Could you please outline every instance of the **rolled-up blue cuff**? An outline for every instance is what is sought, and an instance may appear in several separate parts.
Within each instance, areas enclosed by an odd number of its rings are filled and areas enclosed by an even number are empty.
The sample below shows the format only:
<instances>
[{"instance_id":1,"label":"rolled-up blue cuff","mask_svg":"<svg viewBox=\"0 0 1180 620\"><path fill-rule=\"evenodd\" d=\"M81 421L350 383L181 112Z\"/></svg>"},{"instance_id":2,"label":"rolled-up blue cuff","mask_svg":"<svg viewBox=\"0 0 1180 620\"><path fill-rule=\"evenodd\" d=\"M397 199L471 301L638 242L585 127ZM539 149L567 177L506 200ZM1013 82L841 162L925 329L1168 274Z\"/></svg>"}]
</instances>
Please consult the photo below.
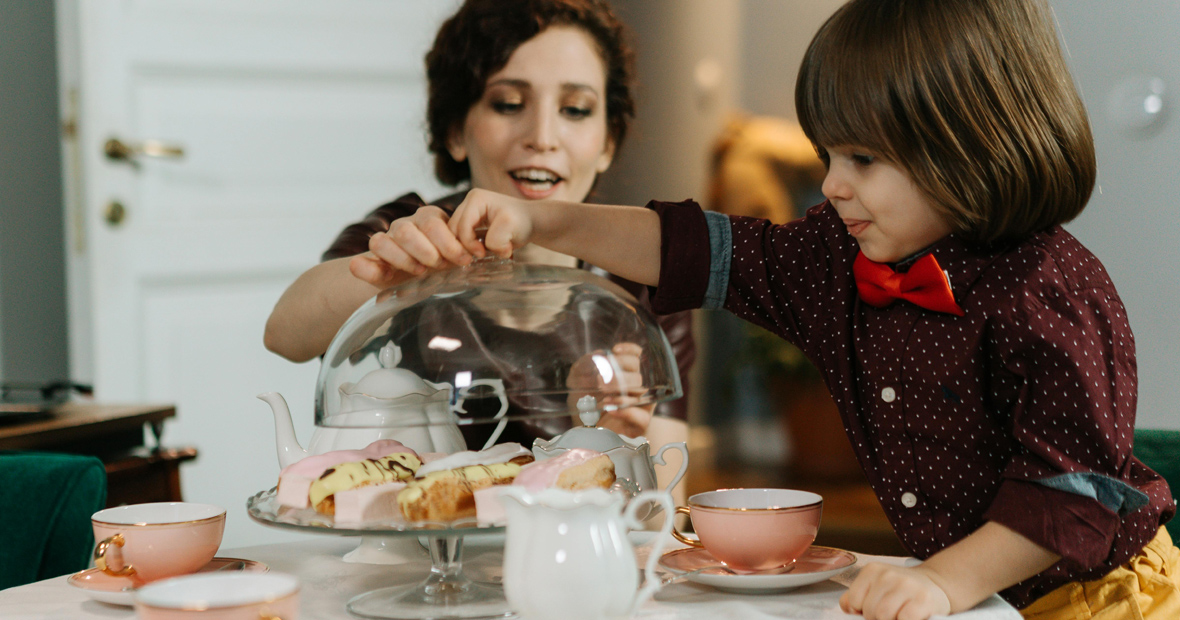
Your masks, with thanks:
<instances>
[{"instance_id":1,"label":"rolled-up blue cuff","mask_svg":"<svg viewBox=\"0 0 1180 620\"><path fill-rule=\"evenodd\" d=\"M1108 509L1122 516L1146 506L1150 502L1147 494L1115 478L1093 472L1074 472L1030 481L1057 490L1095 499Z\"/></svg>"},{"instance_id":2,"label":"rolled-up blue cuff","mask_svg":"<svg viewBox=\"0 0 1180 620\"><path fill-rule=\"evenodd\" d=\"M706 211L705 215L711 253L709 276L702 308L707 309L722 309L726 298L732 255L732 248L731 225L729 217L721 213Z\"/></svg>"}]
</instances>

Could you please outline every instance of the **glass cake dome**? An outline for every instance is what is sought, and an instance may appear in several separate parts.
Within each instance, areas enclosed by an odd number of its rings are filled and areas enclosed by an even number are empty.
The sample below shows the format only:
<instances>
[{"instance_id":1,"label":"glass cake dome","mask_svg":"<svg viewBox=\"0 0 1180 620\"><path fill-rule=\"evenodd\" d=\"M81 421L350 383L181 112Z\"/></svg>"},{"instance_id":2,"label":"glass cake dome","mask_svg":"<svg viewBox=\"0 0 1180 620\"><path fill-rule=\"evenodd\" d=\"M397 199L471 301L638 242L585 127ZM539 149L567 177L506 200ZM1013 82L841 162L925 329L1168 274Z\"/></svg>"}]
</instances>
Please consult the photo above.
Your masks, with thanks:
<instances>
[{"instance_id":1,"label":"glass cake dome","mask_svg":"<svg viewBox=\"0 0 1180 620\"><path fill-rule=\"evenodd\" d=\"M315 390L315 425L338 428L465 427L496 424L496 435L508 421L579 416L592 425L601 413L624 407L650 405L683 395L673 350L652 315L623 288L586 270L491 258L467 266L431 273L385 290L361 306L343 325L325 353Z\"/></svg>"}]
</instances>

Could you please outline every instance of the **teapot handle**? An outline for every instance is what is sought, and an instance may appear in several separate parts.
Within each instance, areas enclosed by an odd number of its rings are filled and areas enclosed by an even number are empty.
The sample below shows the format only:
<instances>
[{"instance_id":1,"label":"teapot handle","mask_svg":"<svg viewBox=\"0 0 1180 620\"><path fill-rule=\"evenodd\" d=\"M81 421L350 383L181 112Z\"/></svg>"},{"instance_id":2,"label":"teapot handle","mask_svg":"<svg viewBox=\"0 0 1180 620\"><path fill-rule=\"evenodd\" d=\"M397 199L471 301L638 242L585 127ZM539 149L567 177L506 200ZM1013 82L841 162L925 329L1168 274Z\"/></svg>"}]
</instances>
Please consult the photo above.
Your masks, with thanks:
<instances>
[{"instance_id":1,"label":"teapot handle","mask_svg":"<svg viewBox=\"0 0 1180 620\"><path fill-rule=\"evenodd\" d=\"M645 585L637 593L627 617L633 616L637 609L653 595L662 586L662 581L656 572L656 566L667 543L673 526L673 515L675 508L670 494L665 491L644 491L635 496L629 503L623 515L624 523L630 529L642 529L645 525L636 517L636 512L648 502L660 503L666 516L662 526L655 538L644 569Z\"/></svg>"},{"instance_id":2,"label":"teapot handle","mask_svg":"<svg viewBox=\"0 0 1180 620\"><path fill-rule=\"evenodd\" d=\"M663 457L663 453L670 448L675 448L681 451L683 456L682 463L678 471L671 482L667 486L665 490L671 492L682 479L687 470L689 457L686 442L674 442L663 445L659 450L651 459L654 464L663 465L667 464Z\"/></svg>"},{"instance_id":3,"label":"teapot handle","mask_svg":"<svg viewBox=\"0 0 1180 620\"><path fill-rule=\"evenodd\" d=\"M508 410L508 402L503 381L499 379L477 379L459 390L455 404L452 409L453 412L467 413L463 406L468 393L473 387L483 385L492 387L501 403L500 409L493 419L501 419L482 449L486 450L494 444L505 428L507 421L502 419Z\"/></svg>"}]
</instances>

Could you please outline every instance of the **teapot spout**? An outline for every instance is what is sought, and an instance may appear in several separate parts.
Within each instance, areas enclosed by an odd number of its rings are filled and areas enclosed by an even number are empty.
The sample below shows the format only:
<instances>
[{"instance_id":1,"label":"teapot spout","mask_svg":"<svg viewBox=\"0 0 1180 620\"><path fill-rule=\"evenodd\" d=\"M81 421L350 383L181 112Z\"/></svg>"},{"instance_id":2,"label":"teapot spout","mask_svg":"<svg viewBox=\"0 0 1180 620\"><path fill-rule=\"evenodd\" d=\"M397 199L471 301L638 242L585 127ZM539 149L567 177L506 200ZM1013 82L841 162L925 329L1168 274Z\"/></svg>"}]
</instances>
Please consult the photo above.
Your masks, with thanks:
<instances>
[{"instance_id":1,"label":"teapot spout","mask_svg":"<svg viewBox=\"0 0 1180 620\"><path fill-rule=\"evenodd\" d=\"M274 416L277 452L280 468L285 468L307 456L307 453L298 442L294 429L291 414L284 398L276 392L268 392L256 396L270 405Z\"/></svg>"}]
</instances>

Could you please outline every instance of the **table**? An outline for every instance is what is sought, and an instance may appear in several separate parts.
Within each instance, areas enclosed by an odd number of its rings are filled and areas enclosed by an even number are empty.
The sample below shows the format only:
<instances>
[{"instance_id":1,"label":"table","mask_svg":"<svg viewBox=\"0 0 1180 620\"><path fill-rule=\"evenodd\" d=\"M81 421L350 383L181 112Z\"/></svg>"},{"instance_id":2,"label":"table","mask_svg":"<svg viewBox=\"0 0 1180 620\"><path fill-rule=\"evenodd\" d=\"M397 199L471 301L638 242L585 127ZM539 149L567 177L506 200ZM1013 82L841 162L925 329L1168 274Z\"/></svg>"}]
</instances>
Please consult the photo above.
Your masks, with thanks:
<instances>
[{"instance_id":1,"label":"table","mask_svg":"<svg viewBox=\"0 0 1180 620\"><path fill-rule=\"evenodd\" d=\"M272 570L296 575L301 581L301 620L343 620L352 618L345 610L345 603L354 596L378 588L400 583L411 584L424 578L431 565L424 548L409 548L407 563L393 566L344 563L340 557L357 546L357 539L326 536L299 542L220 550L219 557L234 557L265 562ZM832 620L840 618L860 618L841 613L836 602L845 589L833 580L778 594L744 595L725 593L688 582L676 583L666 587L640 609L636 620L675 620L716 619L751 620L785 618L808 620ZM0 616L8 620L106 619L115 620L136 617L131 609L102 604L89 600L84 593L68 585L64 576L0 591ZM503 551L492 535L481 542L473 538L465 547L464 571L473 579L497 575ZM994 595L975 609L951 617L957 620L1021 620L1020 613ZM861 560L874 559L899 563L902 558L863 555ZM641 562L646 554L645 545L636 550ZM416 544L413 538L398 539Z\"/></svg>"},{"instance_id":2,"label":"table","mask_svg":"<svg viewBox=\"0 0 1180 620\"><path fill-rule=\"evenodd\" d=\"M197 457L197 450L191 447L169 448L144 446L144 426L149 424L159 444L165 420L176 415L175 406L166 404L100 404L84 401L71 401L60 405L45 414L22 421L0 425L0 450L27 450L61 452L96 456L104 462L108 477L108 506L161 501L181 501L179 464Z\"/></svg>"}]
</instances>

